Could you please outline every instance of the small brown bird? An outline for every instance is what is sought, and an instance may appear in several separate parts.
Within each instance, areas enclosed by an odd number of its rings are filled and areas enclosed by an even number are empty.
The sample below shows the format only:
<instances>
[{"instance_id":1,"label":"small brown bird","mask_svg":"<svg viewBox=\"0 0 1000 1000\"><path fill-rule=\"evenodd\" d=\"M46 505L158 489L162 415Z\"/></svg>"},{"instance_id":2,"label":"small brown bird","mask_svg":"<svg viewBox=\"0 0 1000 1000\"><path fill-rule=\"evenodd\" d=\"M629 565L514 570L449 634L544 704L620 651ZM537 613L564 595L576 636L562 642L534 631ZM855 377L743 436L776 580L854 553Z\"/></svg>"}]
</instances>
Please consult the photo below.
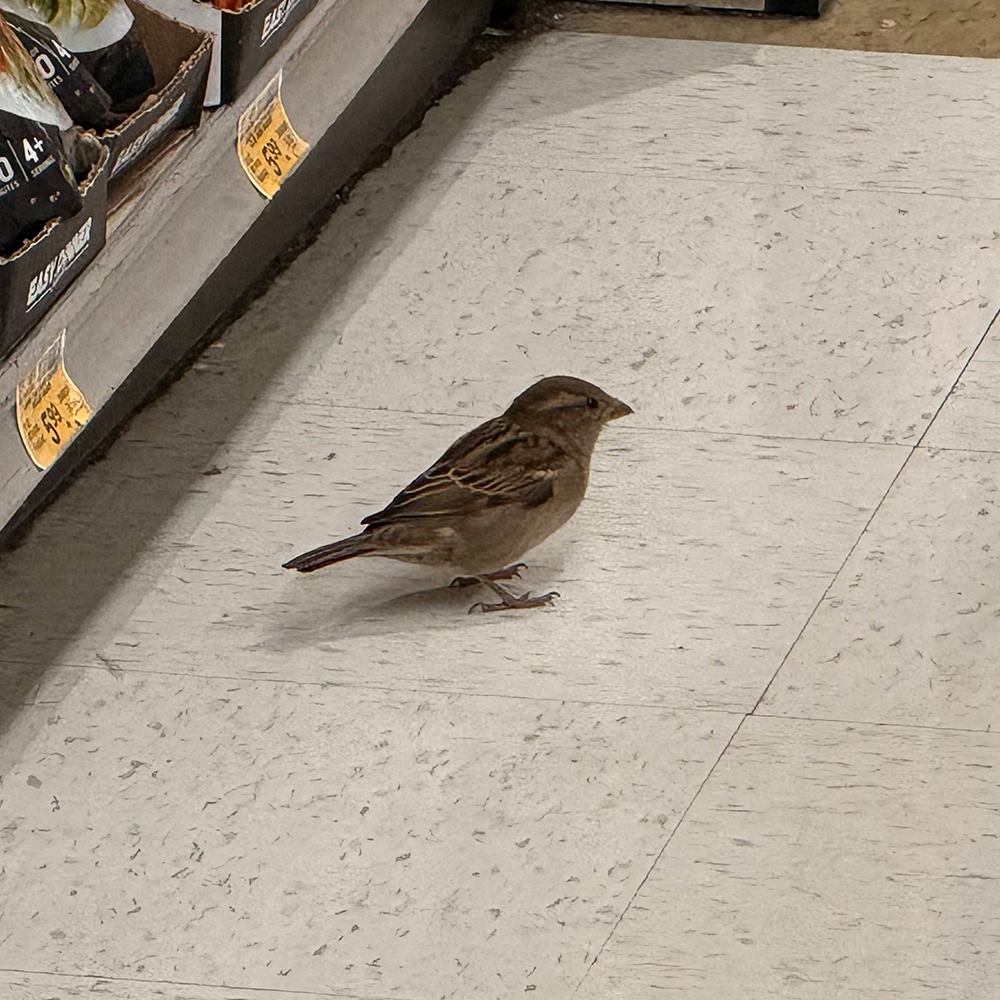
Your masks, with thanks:
<instances>
[{"instance_id":1,"label":"small brown bird","mask_svg":"<svg viewBox=\"0 0 1000 1000\"><path fill-rule=\"evenodd\" d=\"M288 561L283 567L308 572L357 556L381 556L414 563L452 566L469 575L452 580L453 587L484 583L501 599L497 604L474 604L485 612L547 605L558 593L515 595L496 582L517 577L523 564L508 565L548 537L572 516L585 495L592 452L604 423L633 413L629 406L588 382L568 375L544 378L520 394L502 415L487 421L458 439L428 470L403 489L384 509L361 520L367 527L359 534L313 549Z\"/></svg>"}]
</instances>

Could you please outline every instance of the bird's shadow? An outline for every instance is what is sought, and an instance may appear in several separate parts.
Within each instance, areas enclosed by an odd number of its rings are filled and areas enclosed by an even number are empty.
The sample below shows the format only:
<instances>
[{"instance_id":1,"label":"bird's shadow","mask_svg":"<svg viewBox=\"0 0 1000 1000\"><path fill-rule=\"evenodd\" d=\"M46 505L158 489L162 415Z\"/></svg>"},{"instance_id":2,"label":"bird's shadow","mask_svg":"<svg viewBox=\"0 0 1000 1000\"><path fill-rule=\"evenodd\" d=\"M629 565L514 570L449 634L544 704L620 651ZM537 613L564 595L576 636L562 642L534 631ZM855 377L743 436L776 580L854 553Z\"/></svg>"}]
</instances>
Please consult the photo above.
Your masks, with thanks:
<instances>
[{"instance_id":1,"label":"bird's shadow","mask_svg":"<svg viewBox=\"0 0 1000 1000\"><path fill-rule=\"evenodd\" d=\"M297 581L290 582L291 596L274 606L272 614L267 617L260 647L278 651L292 651L346 638L453 626L458 619L473 617L467 613L474 603L485 596L485 587L452 587L448 584L428 587L414 581L387 584L383 580L353 587L350 582L329 586L316 586L316 581Z\"/></svg>"},{"instance_id":2,"label":"bird's shadow","mask_svg":"<svg viewBox=\"0 0 1000 1000\"><path fill-rule=\"evenodd\" d=\"M354 637L466 627L477 622L515 618L525 613L538 614L538 610L485 613L477 606L478 602L494 603L495 598L484 585L451 586L450 582L437 583L441 576L403 570L397 575L379 574L375 579L356 571L352 574L332 574L307 579L297 576L289 579L285 593L266 617L258 648L287 652ZM559 569L558 560L524 570L523 576L505 583L511 590L541 592L546 580L557 578ZM260 634L260 616L255 619Z\"/></svg>"}]
</instances>

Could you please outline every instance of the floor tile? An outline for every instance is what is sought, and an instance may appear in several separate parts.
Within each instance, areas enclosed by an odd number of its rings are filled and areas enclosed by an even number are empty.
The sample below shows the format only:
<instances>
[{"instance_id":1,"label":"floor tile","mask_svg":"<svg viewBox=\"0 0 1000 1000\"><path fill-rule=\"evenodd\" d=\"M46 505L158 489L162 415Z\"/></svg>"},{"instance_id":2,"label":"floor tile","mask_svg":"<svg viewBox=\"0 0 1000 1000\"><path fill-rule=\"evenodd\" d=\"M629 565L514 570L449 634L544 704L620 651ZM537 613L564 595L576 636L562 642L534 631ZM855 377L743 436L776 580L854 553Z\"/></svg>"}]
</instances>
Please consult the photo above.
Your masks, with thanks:
<instances>
[{"instance_id":1,"label":"floor tile","mask_svg":"<svg viewBox=\"0 0 1000 1000\"><path fill-rule=\"evenodd\" d=\"M385 696L317 686L160 677L84 669L58 705L26 710L3 740L18 742L19 760L4 774L0 822L4 846L0 966L64 973L392 997L506 997L537 987L545 996L566 997L637 887L739 721L735 715L634 710L509 699Z\"/></svg>"},{"instance_id":2,"label":"floor tile","mask_svg":"<svg viewBox=\"0 0 1000 1000\"><path fill-rule=\"evenodd\" d=\"M1000 894L996 873L999 791L995 776L1000 746L997 736L753 718L746 721L576 995L579 1000L632 1000L668 996L714 1000L828 1000L832 998L923 997L935 1000L976 1000L990 994L1000 953Z\"/></svg>"},{"instance_id":3,"label":"floor tile","mask_svg":"<svg viewBox=\"0 0 1000 1000\"><path fill-rule=\"evenodd\" d=\"M869 192L811 192L767 185L599 175L582 170L532 171L524 167L471 165L445 187L422 166L416 177L405 159L392 162L351 200L362 214L340 218L288 272L273 299L266 298L227 333L225 345L204 361L214 413L237 404L263 383L273 397L306 403L491 415L539 376L561 372L582 375L631 400L643 422L655 426L846 440L916 442L968 360L1000 303L1000 241L980 203ZM429 188L406 210L395 211L392 193L407 176ZM290 334L274 337L277 309Z\"/></svg>"},{"instance_id":4,"label":"floor tile","mask_svg":"<svg viewBox=\"0 0 1000 1000\"><path fill-rule=\"evenodd\" d=\"M430 117L422 129L428 139L444 128L449 161L501 165L516 164L547 172L562 169L604 171L621 176L642 174L737 183L773 182L806 189L876 190L968 198L1000 198L1000 180L992 166L997 141L991 123L1000 112L995 60L799 48L559 33L543 36L486 65L456 92L447 116ZM452 113L465 119L458 135L451 132Z\"/></svg>"},{"instance_id":5,"label":"floor tile","mask_svg":"<svg viewBox=\"0 0 1000 1000\"><path fill-rule=\"evenodd\" d=\"M1000 455L917 449L779 673L760 710L783 715L987 729L1000 727L1000 679L994 666L996 658L996 621L1000 611L996 582L1000 575L994 523L1000 515L998 484Z\"/></svg>"},{"instance_id":6,"label":"floor tile","mask_svg":"<svg viewBox=\"0 0 1000 1000\"><path fill-rule=\"evenodd\" d=\"M572 522L530 556L524 582L532 591L558 590L562 597L553 609L502 615L465 614L481 594L446 588L451 574L382 560L356 560L307 577L283 571L279 564L302 550L352 531L467 426L454 418L416 418L318 407L261 414L259 440L221 461L217 476L196 475L197 491L183 493L191 456L183 439L174 451L121 447L100 472L118 493L115 507L69 504L64 523L53 509L42 530L8 559L8 577L21 594L49 593L71 613L53 621L47 605L12 605L6 615L6 658L27 662L101 664L213 676L324 681L363 686L746 710L752 708L908 453L894 446L718 437L612 425L598 444L588 497ZM162 522L159 502L179 488L181 493ZM92 566L103 544L108 554Z\"/></svg>"}]
</instances>

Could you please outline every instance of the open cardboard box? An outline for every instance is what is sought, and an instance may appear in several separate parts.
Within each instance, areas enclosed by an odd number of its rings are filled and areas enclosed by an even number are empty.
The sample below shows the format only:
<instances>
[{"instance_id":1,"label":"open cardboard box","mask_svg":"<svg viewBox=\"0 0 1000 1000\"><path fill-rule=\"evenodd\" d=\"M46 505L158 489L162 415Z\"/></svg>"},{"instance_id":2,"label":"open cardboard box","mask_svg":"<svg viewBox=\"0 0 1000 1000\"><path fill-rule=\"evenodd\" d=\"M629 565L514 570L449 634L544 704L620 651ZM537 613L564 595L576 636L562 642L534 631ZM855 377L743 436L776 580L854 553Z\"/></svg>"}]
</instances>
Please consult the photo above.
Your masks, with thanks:
<instances>
[{"instance_id":1,"label":"open cardboard box","mask_svg":"<svg viewBox=\"0 0 1000 1000\"><path fill-rule=\"evenodd\" d=\"M75 165L83 202L82 210L68 219L54 219L33 239L8 258L0 257L0 363L51 307L62 292L96 255L105 243L107 212L107 190L110 151L89 133L83 133L76 147L80 162Z\"/></svg>"},{"instance_id":2,"label":"open cardboard box","mask_svg":"<svg viewBox=\"0 0 1000 1000\"><path fill-rule=\"evenodd\" d=\"M205 97L205 105L210 107L230 102L242 92L303 18L316 6L318 0L256 0L237 12L219 10L205 0L149 0L150 4L171 17L213 34L216 40Z\"/></svg>"},{"instance_id":3,"label":"open cardboard box","mask_svg":"<svg viewBox=\"0 0 1000 1000\"><path fill-rule=\"evenodd\" d=\"M136 0L127 0L134 17L133 31L144 45L154 73L157 88L118 128L101 133L99 137L110 150L110 178L116 177L158 145L172 132L199 125L212 50L212 37L151 8Z\"/></svg>"}]
</instances>

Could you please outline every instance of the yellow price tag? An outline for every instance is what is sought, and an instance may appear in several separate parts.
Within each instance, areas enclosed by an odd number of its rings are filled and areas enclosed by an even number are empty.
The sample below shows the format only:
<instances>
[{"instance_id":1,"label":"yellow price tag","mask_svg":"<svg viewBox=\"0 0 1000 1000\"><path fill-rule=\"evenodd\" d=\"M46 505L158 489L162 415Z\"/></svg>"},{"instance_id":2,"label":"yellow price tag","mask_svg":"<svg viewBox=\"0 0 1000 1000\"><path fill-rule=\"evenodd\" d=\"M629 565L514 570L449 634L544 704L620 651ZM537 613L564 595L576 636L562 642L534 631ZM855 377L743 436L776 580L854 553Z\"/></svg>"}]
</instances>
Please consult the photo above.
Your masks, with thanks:
<instances>
[{"instance_id":1,"label":"yellow price tag","mask_svg":"<svg viewBox=\"0 0 1000 1000\"><path fill-rule=\"evenodd\" d=\"M309 146L295 131L289 121L280 96L282 74L280 70L255 101L241 114L238 124L237 150L241 164L254 186L269 200L274 196L283 181L294 168Z\"/></svg>"},{"instance_id":2,"label":"yellow price tag","mask_svg":"<svg viewBox=\"0 0 1000 1000\"><path fill-rule=\"evenodd\" d=\"M67 373L64 363L65 329L44 353L35 366L20 379L16 388L16 418L19 432L26 450L34 463L41 469L47 469L81 428L88 422L92 412L82 393Z\"/></svg>"}]
</instances>

